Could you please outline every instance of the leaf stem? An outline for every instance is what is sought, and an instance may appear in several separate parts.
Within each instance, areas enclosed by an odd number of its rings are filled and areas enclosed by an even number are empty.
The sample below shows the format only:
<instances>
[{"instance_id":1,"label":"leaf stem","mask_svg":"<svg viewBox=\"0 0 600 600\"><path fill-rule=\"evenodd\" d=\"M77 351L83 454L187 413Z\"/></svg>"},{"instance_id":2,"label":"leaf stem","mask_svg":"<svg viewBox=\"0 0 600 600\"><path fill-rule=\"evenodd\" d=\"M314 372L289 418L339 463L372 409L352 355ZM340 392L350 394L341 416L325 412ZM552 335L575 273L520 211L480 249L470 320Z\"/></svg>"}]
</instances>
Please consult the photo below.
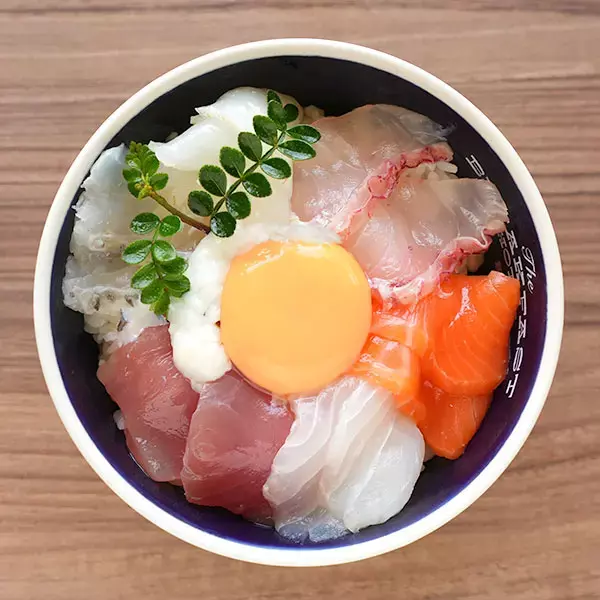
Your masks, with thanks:
<instances>
[{"instance_id":1,"label":"leaf stem","mask_svg":"<svg viewBox=\"0 0 600 600\"><path fill-rule=\"evenodd\" d=\"M170 204L164 197L157 193L154 189L150 189L148 195L160 205L172 214L180 218L182 222L186 223L188 225L206 233L210 233L210 228L206 225L193 219Z\"/></svg>"}]
</instances>

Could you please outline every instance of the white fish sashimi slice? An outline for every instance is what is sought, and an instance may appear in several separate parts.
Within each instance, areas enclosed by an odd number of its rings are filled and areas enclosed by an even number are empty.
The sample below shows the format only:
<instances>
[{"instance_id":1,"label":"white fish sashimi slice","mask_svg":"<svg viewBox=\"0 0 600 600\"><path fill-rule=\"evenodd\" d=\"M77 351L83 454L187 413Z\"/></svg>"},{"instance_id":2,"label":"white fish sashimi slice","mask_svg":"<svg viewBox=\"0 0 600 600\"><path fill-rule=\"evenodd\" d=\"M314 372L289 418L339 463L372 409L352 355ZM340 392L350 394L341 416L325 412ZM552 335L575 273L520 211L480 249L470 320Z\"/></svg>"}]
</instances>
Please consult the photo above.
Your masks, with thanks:
<instances>
[{"instance_id":1,"label":"white fish sashimi slice","mask_svg":"<svg viewBox=\"0 0 600 600\"><path fill-rule=\"evenodd\" d=\"M132 306L137 298L137 292L130 287L130 279L136 268L123 264L119 265L111 262L96 265L94 269L90 271L80 265L75 258L71 256L67 259L65 276L63 282L63 298L66 306L85 315L93 315L98 313L115 318L117 323L120 317L120 311L128 306Z\"/></svg>"},{"instance_id":2,"label":"white fish sashimi slice","mask_svg":"<svg viewBox=\"0 0 600 600\"><path fill-rule=\"evenodd\" d=\"M125 265L120 256L123 247L133 240L129 225L132 218L141 211L153 211L158 206L151 199L136 200L129 192L122 174L125 163L126 148L122 145L104 151L93 166L88 177L82 185L83 191L75 207L76 216L70 247L73 256L68 258L63 283L63 298L66 306L84 314L85 330L94 335L98 343L106 342L113 348L132 341L144 327L159 325L163 322L139 302L139 292L131 288L130 280L137 267Z\"/></svg>"},{"instance_id":3,"label":"white fish sashimi slice","mask_svg":"<svg viewBox=\"0 0 600 600\"><path fill-rule=\"evenodd\" d=\"M335 161L344 160L353 165L362 167L369 172L377 169L383 160L396 160L401 154L421 149L444 141L446 131L440 125L423 115L398 106L378 104L360 107L340 117L327 117L316 122L317 129L331 137L333 142L333 137L344 140L346 151Z\"/></svg>"},{"instance_id":4,"label":"white fish sashimi slice","mask_svg":"<svg viewBox=\"0 0 600 600\"><path fill-rule=\"evenodd\" d=\"M70 247L71 252L82 266L87 265L91 271L98 263L110 258L119 258L123 247L132 241L132 234L129 226L133 217L142 212L153 212L162 217L169 214L150 198L139 200L133 197L128 190L122 172L125 167L125 158L127 151L124 144L104 151L91 168L90 174L82 185L83 191L75 207L76 217ZM185 226L182 231L173 237L172 241L179 250L186 250L193 248L202 236L201 232Z\"/></svg>"},{"instance_id":5,"label":"white fish sashimi slice","mask_svg":"<svg viewBox=\"0 0 600 600\"><path fill-rule=\"evenodd\" d=\"M67 259L65 276L63 280L63 301L67 307L84 315L84 327L87 332L93 335L98 343L106 342L105 352L109 353L117 348L134 340L144 328L164 324L164 319L158 317L144 305L139 302L139 293L130 287L131 277L135 271L135 267L126 265L118 259L96 264L91 271L81 267L73 256Z\"/></svg>"},{"instance_id":6,"label":"white fish sashimi slice","mask_svg":"<svg viewBox=\"0 0 600 600\"><path fill-rule=\"evenodd\" d=\"M454 271L469 254L486 251L495 233L502 232L508 219L507 208L495 186L486 180L455 179L456 167L450 163L452 151L444 140L446 130L426 117L402 108L385 105L363 106L343 116L320 119L315 124L322 134L316 157L295 166L292 207L301 219L318 223L339 233L346 248L354 254L373 284L384 297L392 297L401 302L410 302L431 290L442 274Z\"/></svg>"},{"instance_id":7,"label":"white fish sashimi slice","mask_svg":"<svg viewBox=\"0 0 600 600\"><path fill-rule=\"evenodd\" d=\"M370 214L343 244L354 255L383 297L391 296L402 302L410 302L420 295L428 293L443 274L453 272L468 255L483 252L490 246L492 236L504 230L508 217L507 207L494 184L485 180L469 179L425 180L401 178L387 200L376 205Z\"/></svg>"},{"instance_id":8,"label":"white fish sashimi slice","mask_svg":"<svg viewBox=\"0 0 600 600\"><path fill-rule=\"evenodd\" d=\"M208 164L219 164L219 149L224 146L231 146L232 139L236 139L239 132L234 123L223 118L204 119L191 127L170 141L164 143L152 142L148 145L155 153L160 162L166 166L185 171L197 172L201 166Z\"/></svg>"},{"instance_id":9,"label":"white fish sashimi slice","mask_svg":"<svg viewBox=\"0 0 600 600\"><path fill-rule=\"evenodd\" d=\"M161 320L139 302L139 292L131 288L130 280L137 267L126 265L120 257L121 249L133 239L128 225L135 215L143 211L152 211L157 205L150 199L138 201L130 195L122 175L126 150L122 145L104 151L93 166L88 177L82 185L83 191L75 207L76 217L70 247L73 256L68 258L63 283L63 299L66 306L84 315L85 329L94 336L98 343L105 342L115 347L133 340L143 327L161 324Z\"/></svg>"},{"instance_id":10,"label":"white fish sashimi slice","mask_svg":"<svg viewBox=\"0 0 600 600\"><path fill-rule=\"evenodd\" d=\"M417 480L421 472L424 458L424 443L421 433L411 420L392 409L393 414L389 414L385 427L379 428L370 445L361 455L350 476L343 485L329 496L328 505L331 513L341 519L349 530L355 532L367 526L384 522L402 510L410 498Z\"/></svg>"},{"instance_id":11,"label":"white fish sashimi slice","mask_svg":"<svg viewBox=\"0 0 600 600\"><path fill-rule=\"evenodd\" d=\"M287 439L274 460L270 475L263 488L263 494L275 510L275 522L284 525L290 523L302 523L310 529L313 513L319 509L319 481L323 465L326 460L329 439L332 434L337 410L334 394L326 393L324 397L298 399L291 404L295 414L295 419ZM297 532L294 537L301 534ZM307 537L308 531L303 536Z\"/></svg>"},{"instance_id":12,"label":"white fish sashimi slice","mask_svg":"<svg viewBox=\"0 0 600 600\"><path fill-rule=\"evenodd\" d=\"M108 255L118 255L124 245L130 242L132 236L129 225L133 217L140 212L152 212L157 203L150 199L136 200L129 192L122 174L126 152L126 148L122 145L103 152L92 167L89 175L82 185L83 191L75 207L76 217L70 247L72 253L80 264L84 265L98 257L104 258Z\"/></svg>"},{"instance_id":13,"label":"white fish sashimi slice","mask_svg":"<svg viewBox=\"0 0 600 600\"><path fill-rule=\"evenodd\" d=\"M191 214L187 205L188 194L193 189L200 189L197 179L199 169L205 165L220 165L220 149L226 146L238 148L238 134L243 131L253 132L252 120L255 115L267 115L267 90L245 87L228 91L214 103L197 109L198 115L191 118L192 126L169 142L150 142L149 146L155 153L162 165L161 169L169 175L169 182L163 193L170 203L186 214ZM274 222L285 223L290 218L290 200L292 192L292 178L282 180L270 179L272 194L266 198L252 198L252 214L245 220L249 223L258 222ZM303 114L302 109L294 99L280 95L284 103L292 103L298 107L300 120ZM233 178L228 175L228 184L233 183Z\"/></svg>"},{"instance_id":14,"label":"white fish sashimi slice","mask_svg":"<svg viewBox=\"0 0 600 600\"><path fill-rule=\"evenodd\" d=\"M386 105L367 105L354 110L340 117L327 117L314 122L322 137L316 146L316 158L295 165L294 176L294 194L292 198L292 208L301 219L315 222L328 227L341 234L350 228L354 217L367 209L374 199L386 198L400 172L424 162L449 161L452 157L452 151L444 141L444 130L437 124L424 116L399 107Z\"/></svg>"},{"instance_id":15,"label":"white fish sashimi slice","mask_svg":"<svg viewBox=\"0 0 600 600\"><path fill-rule=\"evenodd\" d=\"M381 426L393 408L387 400L387 396L380 393L378 389L362 380L354 378L346 378L347 389L337 387L337 396L341 391L345 394L338 412L335 428L329 440L328 451L328 460L322 472L321 488L329 493L343 486L358 459L369 445L374 435Z\"/></svg>"},{"instance_id":16,"label":"white fish sashimi slice","mask_svg":"<svg viewBox=\"0 0 600 600\"><path fill-rule=\"evenodd\" d=\"M371 280L395 281L399 275L406 273L411 266L411 254L409 250L410 238L410 232L405 221L400 219L393 219L388 208L388 203L377 203L362 227L358 228L348 239L344 241L344 245L353 255Z\"/></svg>"},{"instance_id":17,"label":"white fish sashimi slice","mask_svg":"<svg viewBox=\"0 0 600 600\"><path fill-rule=\"evenodd\" d=\"M253 131L253 117L258 114L267 115L267 90L262 88L240 87L226 92L214 103L210 105L196 108L198 115L191 118L191 124L200 124L203 120L215 117L220 118L226 118L235 125L238 131ZM278 94L284 105L290 103L295 105L299 110L298 118L289 125L291 126L303 121L304 115L303 109L292 97L282 94Z\"/></svg>"},{"instance_id":18,"label":"white fish sashimi slice","mask_svg":"<svg viewBox=\"0 0 600 600\"><path fill-rule=\"evenodd\" d=\"M125 165L126 147L121 145L103 152L92 167L90 174L83 184L83 191L75 207L76 217L70 245L72 256L68 258L63 285L63 298L66 306L84 314L85 330L94 335L98 343L106 343L102 350L109 352L135 339L141 330L146 327L159 325L164 322L139 301L139 291L132 289L130 285L131 277L138 267L126 265L121 258L122 248L135 239L129 227L132 218L141 212L154 212L161 217L168 213L151 199L138 200L130 194L122 174ZM171 239L178 249L185 250L193 247L203 235L187 226Z\"/></svg>"},{"instance_id":19,"label":"white fish sashimi slice","mask_svg":"<svg viewBox=\"0 0 600 600\"><path fill-rule=\"evenodd\" d=\"M423 463L422 436L412 422L397 413L396 409L388 394L384 393L365 382L359 381L351 395L343 405L335 431L330 442L330 450L321 481L321 488L327 496L325 502L332 514L345 523L349 530L356 531L369 525L382 522L399 512L409 498ZM411 441L417 444L407 455L414 457L414 462L403 463L397 459ZM403 489L394 489L393 481L401 485Z\"/></svg>"},{"instance_id":20,"label":"white fish sashimi slice","mask_svg":"<svg viewBox=\"0 0 600 600\"><path fill-rule=\"evenodd\" d=\"M321 506L320 489L320 478L323 466L327 459L328 443L333 431L335 420L339 407L336 403L336 388L328 388L315 397L295 399L292 403L295 419L288 438L274 459L270 475L263 487L263 494L273 509L276 527L281 535L295 542L302 542L308 539L315 542L346 534L346 527L332 516ZM343 402L343 394L337 394L337 402Z\"/></svg>"},{"instance_id":21,"label":"white fish sashimi slice","mask_svg":"<svg viewBox=\"0 0 600 600\"><path fill-rule=\"evenodd\" d=\"M420 473L424 455L424 442L419 430L409 419L397 414L392 394L357 378L344 377L313 397L292 400L292 407L296 416L290 435L274 459L271 472L262 492L273 508L276 529L281 535L295 541L332 539L348 531L355 531L373 524L384 522L401 510L408 500Z\"/></svg>"},{"instance_id":22,"label":"white fish sashimi slice","mask_svg":"<svg viewBox=\"0 0 600 600\"><path fill-rule=\"evenodd\" d=\"M167 143L151 142L150 147L165 166L187 171L197 172L200 167L206 164L219 164L219 151L224 146L237 147L237 138L239 133L245 131L253 132L253 118L257 115L267 115L267 91L259 88L241 87L227 92L211 105L196 108L198 115L191 117L191 127ZM299 110L299 116L302 116L302 107L293 99L283 95L281 101L294 103Z\"/></svg>"}]
</instances>

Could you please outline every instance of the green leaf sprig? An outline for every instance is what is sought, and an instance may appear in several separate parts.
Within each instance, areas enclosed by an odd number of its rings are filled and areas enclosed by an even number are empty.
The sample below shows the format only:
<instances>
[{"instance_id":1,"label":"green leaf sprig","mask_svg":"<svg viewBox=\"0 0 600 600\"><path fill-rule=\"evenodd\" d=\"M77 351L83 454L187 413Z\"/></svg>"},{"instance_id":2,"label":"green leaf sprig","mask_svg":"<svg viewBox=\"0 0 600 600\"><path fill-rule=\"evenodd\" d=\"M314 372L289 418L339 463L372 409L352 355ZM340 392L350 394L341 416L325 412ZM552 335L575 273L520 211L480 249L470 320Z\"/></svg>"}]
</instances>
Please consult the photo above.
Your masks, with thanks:
<instances>
[{"instance_id":1,"label":"green leaf sprig","mask_svg":"<svg viewBox=\"0 0 600 600\"><path fill-rule=\"evenodd\" d=\"M272 188L266 176L276 179L285 179L291 177L292 171L288 161L273 155L277 151L293 160L306 160L314 157L316 153L312 145L321 138L318 130L308 125L289 126L298 116L298 109L293 103L283 105L281 98L271 89L267 95L268 104L267 111L268 116L256 115L253 119L254 132L241 132L238 137L238 148L228 147L221 148L219 156L220 165L205 165L199 169L199 181L203 189L190 191L187 205L194 214L210 218L210 230L219 237L229 237L234 233L237 221L248 217L251 212L250 197L266 197L272 195ZM227 174L234 178L233 183L227 187ZM263 143L268 149L263 154Z\"/></svg>"},{"instance_id":2,"label":"green leaf sprig","mask_svg":"<svg viewBox=\"0 0 600 600\"><path fill-rule=\"evenodd\" d=\"M151 239L140 239L129 244L122 252L122 258L126 263L135 265L145 263L133 275L131 281L132 287L141 291L140 298L142 303L151 305L151 309L158 315L166 315L170 305L171 297L180 297L190 289L190 281L184 274L187 267L187 261L178 255L173 245L164 239L173 236L182 229L182 221L178 215L168 215L161 220L156 214L147 212L138 215L131 221L130 228L132 232L141 235L153 234Z\"/></svg>"},{"instance_id":3,"label":"green leaf sprig","mask_svg":"<svg viewBox=\"0 0 600 600\"><path fill-rule=\"evenodd\" d=\"M142 303L151 305L151 309L158 315L167 315L172 297L180 297L190 289L190 281L184 274L188 263L177 254L174 246L163 238L171 237L180 231L183 223L207 233L211 231L219 237L229 237L234 233L237 221L248 217L251 212L250 197L266 197L272 195L272 188L266 176L275 179L285 179L291 177L292 169L287 161L274 155L276 151L293 160L306 160L316 156L312 145L320 140L320 132L308 125L288 126L298 118L298 108L292 103L284 105L278 94L271 90L267 94L267 116L258 115L253 118L254 133L242 131L238 137L238 148L222 147L219 154L220 166L206 165L200 168L198 180L203 189L191 191L188 196L188 208L196 215L210 218L210 228L203 223L180 211L159 193L168 183L168 174L158 172L160 162L154 152L145 144L132 141L125 159L127 166L122 172L131 195L139 199L150 197L171 214L161 220L156 214L147 212L137 215L130 224L131 231L140 235L153 234L151 239L140 239L129 244L122 252L122 258L127 264L142 265L132 277L131 286L141 291L140 298ZM227 173L235 179L231 185L227 186ZM269 147L263 154L263 144Z\"/></svg>"}]
</instances>

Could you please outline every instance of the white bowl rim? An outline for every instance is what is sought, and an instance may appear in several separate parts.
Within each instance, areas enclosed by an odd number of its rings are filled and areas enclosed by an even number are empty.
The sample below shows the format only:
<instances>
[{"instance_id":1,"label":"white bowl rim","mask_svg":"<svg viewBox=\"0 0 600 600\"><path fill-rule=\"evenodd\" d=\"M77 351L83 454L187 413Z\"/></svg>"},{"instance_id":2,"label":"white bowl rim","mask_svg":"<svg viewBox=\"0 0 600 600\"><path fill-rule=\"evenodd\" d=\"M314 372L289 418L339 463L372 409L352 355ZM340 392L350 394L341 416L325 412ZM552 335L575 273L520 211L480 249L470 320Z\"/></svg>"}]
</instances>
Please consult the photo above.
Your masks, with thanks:
<instances>
[{"instance_id":1,"label":"white bowl rim","mask_svg":"<svg viewBox=\"0 0 600 600\"><path fill-rule=\"evenodd\" d=\"M213 52L190 61L157 78L122 104L93 134L74 161L58 190L49 212L40 243L36 266L34 288L34 315L36 342L46 383L60 418L80 452L105 483L132 508L165 531L195 546L223 556L259 564L278 566L322 566L347 563L373 557L405 546L436 530L466 509L492 485L513 460L530 433L546 400L557 364L562 337L564 301L561 262L557 242L547 209L531 175L515 150L491 121L461 94L431 74L403 60L376 50L348 43L319 39L292 38L260 41L240 45ZM547 278L547 328L539 370L528 401L510 435L494 457L474 479L455 496L418 521L400 530L376 539L338 548L293 548L285 549L244 544L208 533L178 519L149 500L122 477L95 445L74 410L62 380L53 343L49 302L52 268L58 237L73 197L94 161L119 130L146 106L162 95L188 80L217 69L243 61L284 55L289 56L320 56L360 63L401 77L415 84L443 101L474 127L501 159L516 183L530 212L539 238Z\"/></svg>"}]
</instances>

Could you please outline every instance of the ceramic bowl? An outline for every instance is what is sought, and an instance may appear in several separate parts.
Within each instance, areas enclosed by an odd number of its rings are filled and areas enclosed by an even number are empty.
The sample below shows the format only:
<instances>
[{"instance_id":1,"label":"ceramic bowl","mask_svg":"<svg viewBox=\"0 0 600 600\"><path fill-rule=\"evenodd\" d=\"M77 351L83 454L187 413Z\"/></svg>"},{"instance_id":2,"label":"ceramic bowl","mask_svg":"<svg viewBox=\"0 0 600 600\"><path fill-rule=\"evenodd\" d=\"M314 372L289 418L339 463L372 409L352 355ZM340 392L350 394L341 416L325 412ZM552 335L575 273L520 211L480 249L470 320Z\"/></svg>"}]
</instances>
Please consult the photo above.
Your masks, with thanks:
<instances>
[{"instance_id":1,"label":"ceramic bowl","mask_svg":"<svg viewBox=\"0 0 600 600\"><path fill-rule=\"evenodd\" d=\"M65 427L83 455L100 477L131 507L164 530L200 548L237 559L270 565L311 566L351 562L398 549L434 531L471 505L505 470L529 435L544 404L555 370L561 341L563 321L563 283L557 242L544 202L527 168L501 132L467 99L434 76L398 58L363 47L325 40L290 39L264 41L233 47L197 58L163 75L130 98L103 123L80 152L63 181L51 207L41 241L35 277L34 309L37 345L48 388ZM96 377L98 354L93 338L84 332L82 316L63 306L61 287L74 219L73 206L92 164L104 149L129 141L163 140L170 132L185 130L196 106L210 104L226 91L239 86L269 87L291 95L304 105L315 104L334 116L368 103L392 103L420 112L450 129L449 138L461 176L488 178L496 184L509 207L510 223L507 232L497 238L487 256L485 269L495 268L520 278L522 285L521 306L511 335L508 377L496 391L488 415L463 456L455 461L432 459L418 481L413 496L402 512L387 522L325 544L292 545L278 536L274 530L253 525L224 510L200 507L187 503L180 488L151 481L130 457L122 434L113 424L115 406Z\"/></svg>"}]
</instances>

